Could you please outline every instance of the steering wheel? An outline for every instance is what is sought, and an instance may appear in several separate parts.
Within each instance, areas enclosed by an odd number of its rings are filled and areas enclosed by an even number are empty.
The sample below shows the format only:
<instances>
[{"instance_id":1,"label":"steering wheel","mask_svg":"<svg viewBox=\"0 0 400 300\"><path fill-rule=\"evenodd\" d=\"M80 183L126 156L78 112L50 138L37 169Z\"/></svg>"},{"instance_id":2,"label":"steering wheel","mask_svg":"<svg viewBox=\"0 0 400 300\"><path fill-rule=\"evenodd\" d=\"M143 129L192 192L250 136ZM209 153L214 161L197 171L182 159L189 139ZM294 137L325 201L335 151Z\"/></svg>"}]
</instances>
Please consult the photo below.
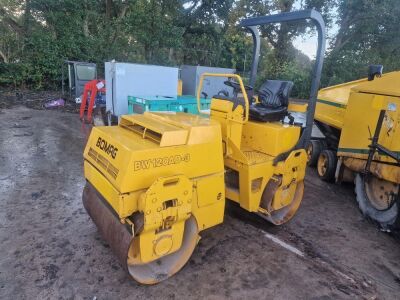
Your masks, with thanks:
<instances>
[{"instance_id":1,"label":"steering wheel","mask_svg":"<svg viewBox=\"0 0 400 300\"><path fill-rule=\"evenodd\" d=\"M230 87L232 87L235 91L236 92L240 92L241 90L240 84L235 81L230 80L226 80L225 82L224 80L224 84ZM244 87L246 91L250 91L253 90L253 87L248 85L244 85Z\"/></svg>"}]
</instances>

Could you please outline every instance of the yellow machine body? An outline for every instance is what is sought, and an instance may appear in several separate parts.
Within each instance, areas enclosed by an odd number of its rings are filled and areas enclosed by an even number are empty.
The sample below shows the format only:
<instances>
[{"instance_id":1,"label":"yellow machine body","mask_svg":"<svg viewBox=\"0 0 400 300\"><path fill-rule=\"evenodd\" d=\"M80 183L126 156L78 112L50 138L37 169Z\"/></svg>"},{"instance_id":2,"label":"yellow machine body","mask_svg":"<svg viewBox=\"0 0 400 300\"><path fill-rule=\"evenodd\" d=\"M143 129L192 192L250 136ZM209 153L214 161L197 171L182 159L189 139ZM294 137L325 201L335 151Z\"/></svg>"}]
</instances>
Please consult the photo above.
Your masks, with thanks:
<instances>
[{"instance_id":1,"label":"yellow machine body","mask_svg":"<svg viewBox=\"0 0 400 300\"><path fill-rule=\"evenodd\" d=\"M199 100L203 81L205 77L224 77L233 78L238 81L242 89L243 105L234 107L234 103L228 100L220 99L216 96L212 98L210 114L210 118L218 122L221 126L224 162L226 171L225 180L227 198L237 203L243 208L251 212L256 212L274 224L279 225L289 220L294 214L301 202L307 157L306 153L303 149L291 151L299 140L300 132L300 127L279 122L259 122L249 120L249 104L242 80L237 74L210 74L206 73L201 75L197 96ZM286 152L290 152L286 159L277 160L278 156ZM304 105L293 106L299 110L303 109Z\"/></svg>"},{"instance_id":2,"label":"yellow machine body","mask_svg":"<svg viewBox=\"0 0 400 300\"><path fill-rule=\"evenodd\" d=\"M400 226L400 95L400 72L393 72L382 75L378 72L374 74L370 73L370 80L363 79L323 89L319 91L315 117L315 123L325 136L324 141L313 140L308 149L310 160L314 164L317 156L318 173L323 180L329 181L334 180L338 182L347 181L354 181L356 197L359 207L363 214L377 223L384 231L399 230ZM381 75L375 78L375 74Z\"/></svg>"},{"instance_id":3,"label":"yellow machine body","mask_svg":"<svg viewBox=\"0 0 400 300\"><path fill-rule=\"evenodd\" d=\"M316 120L340 130L340 137L337 152L338 157L343 159L344 164L349 168L355 171L360 172L365 166L365 162L368 156L370 139L375 130L380 111L384 109L386 112L382 128L379 137L379 144L396 153L400 153L400 72L392 72L383 75L371 81L363 79L319 90L315 116ZM377 152L374 157L374 162L371 167L374 174L380 178L396 183L400 183L400 168L389 164L383 164L379 165L378 162L389 163L396 162L391 158Z\"/></svg>"},{"instance_id":4,"label":"yellow machine body","mask_svg":"<svg viewBox=\"0 0 400 300\"><path fill-rule=\"evenodd\" d=\"M340 129L343 127L344 117L350 94L352 88L356 86L361 83L368 81L363 79L322 89L318 92L318 96L315 114L315 119L335 128Z\"/></svg>"},{"instance_id":5,"label":"yellow machine body","mask_svg":"<svg viewBox=\"0 0 400 300\"><path fill-rule=\"evenodd\" d=\"M110 198L109 202L120 218L126 218L138 209L138 201L131 201L132 197L137 198L142 191L148 188L159 178L183 174L192 180L199 181L205 180L207 175L221 177L223 173L223 161L217 156L206 156L205 153L220 151L221 137L218 123L188 114L180 113L175 115L151 113L146 112L142 115L135 115L123 116L118 126L94 127L84 153L86 178L103 193L114 190L114 196ZM98 176L93 172L100 172L104 181L98 187L95 182ZM118 150L109 154L100 147L107 149L110 145ZM204 206L200 201L199 206ZM134 175L135 180L131 180Z\"/></svg>"}]
</instances>

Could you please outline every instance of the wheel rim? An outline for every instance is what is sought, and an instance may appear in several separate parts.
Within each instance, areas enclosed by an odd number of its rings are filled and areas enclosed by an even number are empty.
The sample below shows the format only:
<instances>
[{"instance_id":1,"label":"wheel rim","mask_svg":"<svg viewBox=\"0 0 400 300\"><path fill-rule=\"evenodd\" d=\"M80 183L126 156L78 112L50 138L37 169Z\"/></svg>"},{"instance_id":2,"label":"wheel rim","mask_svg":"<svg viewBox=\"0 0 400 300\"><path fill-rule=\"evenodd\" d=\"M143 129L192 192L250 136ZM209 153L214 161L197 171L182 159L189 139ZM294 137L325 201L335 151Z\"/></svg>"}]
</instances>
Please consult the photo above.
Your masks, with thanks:
<instances>
[{"instance_id":1,"label":"wheel rim","mask_svg":"<svg viewBox=\"0 0 400 300\"><path fill-rule=\"evenodd\" d=\"M391 206L385 205L388 209L379 210L374 206L372 201L367 194L366 187L369 186L368 189L370 189L373 183L366 183L367 177L372 177L372 175L366 176L362 174L357 174L355 181L355 186L356 198L360 209L363 214L372 220L378 223L382 229L391 231L391 230L396 228L399 229L398 225L400 216L397 201L394 201ZM397 189L398 191L399 186L398 184Z\"/></svg>"},{"instance_id":2,"label":"wheel rim","mask_svg":"<svg viewBox=\"0 0 400 300\"><path fill-rule=\"evenodd\" d=\"M370 203L375 209L380 210L386 210L390 208L396 200L396 196L399 191L399 185L376 177L371 175L364 179L364 187L365 193Z\"/></svg>"},{"instance_id":3,"label":"wheel rim","mask_svg":"<svg viewBox=\"0 0 400 300\"><path fill-rule=\"evenodd\" d=\"M324 176L326 173L328 166L328 159L326 155L322 153L321 153L319 157L318 156L318 161L317 166L318 172L320 176Z\"/></svg>"}]
</instances>

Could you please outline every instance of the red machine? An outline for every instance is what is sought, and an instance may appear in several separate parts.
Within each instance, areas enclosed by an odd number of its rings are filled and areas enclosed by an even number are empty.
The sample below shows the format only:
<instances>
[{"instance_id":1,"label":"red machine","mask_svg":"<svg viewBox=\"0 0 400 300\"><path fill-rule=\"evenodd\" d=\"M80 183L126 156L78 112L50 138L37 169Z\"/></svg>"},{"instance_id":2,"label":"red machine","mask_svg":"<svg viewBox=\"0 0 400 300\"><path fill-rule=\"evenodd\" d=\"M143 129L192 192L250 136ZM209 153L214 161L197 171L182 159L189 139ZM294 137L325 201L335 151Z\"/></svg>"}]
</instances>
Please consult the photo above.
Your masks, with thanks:
<instances>
[{"instance_id":1,"label":"red machine","mask_svg":"<svg viewBox=\"0 0 400 300\"><path fill-rule=\"evenodd\" d=\"M83 95L80 108L80 119L89 123L92 121L92 113L93 109L98 93L106 93L105 80L96 79L90 81L85 84L84 89ZM84 114L87 104L87 100L89 96L90 94L90 98L87 109L87 116L85 120Z\"/></svg>"}]
</instances>

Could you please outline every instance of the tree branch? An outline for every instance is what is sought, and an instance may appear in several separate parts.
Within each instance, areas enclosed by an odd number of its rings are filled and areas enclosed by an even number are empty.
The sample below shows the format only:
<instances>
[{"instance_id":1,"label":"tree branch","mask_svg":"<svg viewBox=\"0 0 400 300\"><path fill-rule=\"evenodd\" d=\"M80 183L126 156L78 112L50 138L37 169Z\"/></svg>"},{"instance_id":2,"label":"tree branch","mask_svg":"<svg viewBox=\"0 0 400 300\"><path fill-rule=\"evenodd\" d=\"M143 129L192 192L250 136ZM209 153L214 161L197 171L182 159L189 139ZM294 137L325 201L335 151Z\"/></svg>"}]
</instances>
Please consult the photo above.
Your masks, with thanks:
<instances>
[{"instance_id":1,"label":"tree branch","mask_svg":"<svg viewBox=\"0 0 400 300\"><path fill-rule=\"evenodd\" d=\"M2 58L4 62L4 63L8 63L9 62L7 56L3 53L5 52L2 52L1 48L0 50L0 55Z\"/></svg>"},{"instance_id":2,"label":"tree branch","mask_svg":"<svg viewBox=\"0 0 400 300\"><path fill-rule=\"evenodd\" d=\"M7 12L3 7L0 7L0 14L1 20L4 24L9 26L10 27L18 33L22 35L24 34L24 32L23 27L16 22Z\"/></svg>"},{"instance_id":3,"label":"tree branch","mask_svg":"<svg viewBox=\"0 0 400 300\"><path fill-rule=\"evenodd\" d=\"M273 34L269 31L264 31L263 34L263 36L267 38L270 44L275 48L276 48L278 44L274 39L274 38Z\"/></svg>"}]
</instances>

